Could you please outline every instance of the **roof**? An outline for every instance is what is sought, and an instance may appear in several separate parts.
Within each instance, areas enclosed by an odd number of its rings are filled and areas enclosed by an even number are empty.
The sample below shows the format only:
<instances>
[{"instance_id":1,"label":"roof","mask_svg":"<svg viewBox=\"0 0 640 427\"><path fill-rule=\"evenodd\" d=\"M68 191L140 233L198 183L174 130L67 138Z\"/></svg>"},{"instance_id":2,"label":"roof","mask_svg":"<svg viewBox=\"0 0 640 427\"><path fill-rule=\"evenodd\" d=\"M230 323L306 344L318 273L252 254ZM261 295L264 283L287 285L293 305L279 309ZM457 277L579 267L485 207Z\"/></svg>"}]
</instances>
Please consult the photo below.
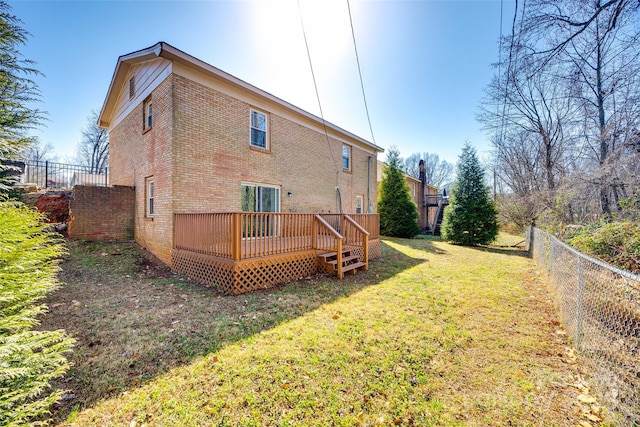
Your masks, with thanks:
<instances>
[{"instance_id":1,"label":"roof","mask_svg":"<svg viewBox=\"0 0 640 427\"><path fill-rule=\"evenodd\" d=\"M387 163L383 161L379 160L377 162L377 177L378 181L380 181L382 176L382 173L384 166L387 166ZM421 183L420 179L416 178L415 177L410 175L405 172L402 172L405 179L405 180L414 182L415 183ZM434 186L430 184L424 184L428 187L430 187L436 191L438 191L437 187Z\"/></svg>"},{"instance_id":2,"label":"roof","mask_svg":"<svg viewBox=\"0 0 640 427\"><path fill-rule=\"evenodd\" d=\"M164 42L159 42L154 45L119 57L98 121L98 125L103 128L108 128L112 119L120 88L125 84L128 72L133 65L156 58L164 58L196 69L204 74L222 79L233 86L248 91L257 96L274 103L286 109L316 122L322 126L349 137L378 152L384 152L384 149L319 117L289 103L236 77L182 51Z\"/></svg>"}]
</instances>

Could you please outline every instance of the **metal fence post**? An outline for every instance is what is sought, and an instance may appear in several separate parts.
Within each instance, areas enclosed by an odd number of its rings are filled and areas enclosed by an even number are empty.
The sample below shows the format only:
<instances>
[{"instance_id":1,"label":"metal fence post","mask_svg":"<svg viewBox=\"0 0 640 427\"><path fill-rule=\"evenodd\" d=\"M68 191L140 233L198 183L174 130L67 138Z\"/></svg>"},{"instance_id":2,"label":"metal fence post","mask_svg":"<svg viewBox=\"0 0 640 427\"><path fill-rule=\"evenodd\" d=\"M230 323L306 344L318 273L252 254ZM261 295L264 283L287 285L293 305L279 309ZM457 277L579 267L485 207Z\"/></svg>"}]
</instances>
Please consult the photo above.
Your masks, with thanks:
<instances>
[{"instance_id":1,"label":"metal fence post","mask_svg":"<svg viewBox=\"0 0 640 427\"><path fill-rule=\"evenodd\" d=\"M580 256L577 256L577 271L578 287L577 291L576 312L576 326L575 345L577 350L580 351L583 337L583 309L584 287L584 271L583 262Z\"/></svg>"},{"instance_id":2,"label":"metal fence post","mask_svg":"<svg viewBox=\"0 0 640 427\"><path fill-rule=\"evenodd\" d=\"M49 178L48 180L49 168L49 162L47 161L45 161L45 188L48 188Z\"/></svg>"}]
</instances>

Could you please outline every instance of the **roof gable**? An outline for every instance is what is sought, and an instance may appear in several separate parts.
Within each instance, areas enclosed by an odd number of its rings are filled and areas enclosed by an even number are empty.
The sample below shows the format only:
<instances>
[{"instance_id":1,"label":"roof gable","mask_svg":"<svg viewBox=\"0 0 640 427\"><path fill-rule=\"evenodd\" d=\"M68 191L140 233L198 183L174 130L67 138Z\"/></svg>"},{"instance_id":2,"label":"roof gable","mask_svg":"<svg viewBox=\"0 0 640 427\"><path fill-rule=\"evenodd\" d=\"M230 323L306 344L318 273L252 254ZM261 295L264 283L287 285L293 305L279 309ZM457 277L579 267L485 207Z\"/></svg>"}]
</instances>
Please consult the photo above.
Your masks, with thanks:
<instances>
[{"instance_id":1,"label":"roof gable","mask_svg":"<svg viewBox=\"0 0 640 427\"><path fill-rule=\"evenodd\" d=\"M164 42L160 42L152 46L119 57L103 106L100 112L98 126L105 128L112 128L118 119L130 112L123 104L128 104L130 109L134 108L153 89L154 85L161 83L157 79L168 75L178 69L190 69L231 86L238 90L242 91L312 122L318 124L330 132L347 138L375 152L384 152L382 148L364 139L297 107L219 69L179 50ZM128 95L130 77L135 70L146 65L155 65L156 71L163 70L156 74L156 79L149 80L145 90L141 88L140 95L141 99L128 103L124 102Z\"/></svg>"}]
</instances>

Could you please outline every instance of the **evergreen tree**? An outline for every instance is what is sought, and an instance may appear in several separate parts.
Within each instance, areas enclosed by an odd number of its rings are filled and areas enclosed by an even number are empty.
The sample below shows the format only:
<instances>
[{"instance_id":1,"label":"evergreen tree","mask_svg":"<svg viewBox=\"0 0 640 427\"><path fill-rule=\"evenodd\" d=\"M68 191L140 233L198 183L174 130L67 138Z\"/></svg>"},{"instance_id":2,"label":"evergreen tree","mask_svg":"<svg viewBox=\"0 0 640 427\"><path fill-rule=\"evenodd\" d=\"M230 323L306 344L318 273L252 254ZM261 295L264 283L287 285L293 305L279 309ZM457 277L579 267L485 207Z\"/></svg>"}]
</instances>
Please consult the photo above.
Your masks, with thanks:
<instances>
[{"instance_id":1,"label":"evergreen tree","mask_svg":"<svg viewBox=\"0 0 640 427\"><path fill-rule=\"evenodd\" d=\"M51 392L48 382L66 371L68 363L62 354L70 349L72 341L63 331L35 331L31 329L38 323L37 317L47 309L40 301L56 287L57 261L63 250L61 243L43 229L46 225L37 211L17 202L7 201L8 186L0 181L0 425L20 426L45 424L43 415L47 413L49 406L60 397L61 391ZM31 66L31 62L22 59L17 47L25 43L27 34L19 25L20 21L13 15L7 3L0 1L0 173L9 169L1 164L3 160L12 159L32 141L25 134L27 130L38 124L42 117L39 111L30 107L30 103L39 97L35 83L27 77L37 72Z\"/></svg>"},{"instance_id":2,"label":"evergreen tree","mask_svg":"<svg viewBox=\"0 0 640 427\"><path fill-rule=\"evenodd\" d=\"M496 239L498 232L497 212L494 202L490 199L489 187L485 184L484 171L479 162L474 148L468 142L464 147L457 166L457 177L449 195L449 204L445 211L442 227L442 238L453 243L465 245L477 245L488 244Z\"/></svg>"},{"instance_id":3,"label":"evergreen tree","mask_svg":"<svg viewBox=\"0 0 640 427\"><path fill-rule=\"evenodd\" d=\"M387 156L387 164L384 169L381 183L379 188L378 203L378 212L380 216L380 231L382 235L409 238L413 237L419 233L418 218L418 213L417 208L411 197L409 188L403 175L402 168L402 163L397 148L392 147Z\"/></svg>"},{"instance_id":4,"label":"evergreen tree","mask_svg":"<svg viewBox=\"0 0 640 427\"><path fill-rule=\"evenodd\" d=\"M42 123L44 113L30 106L34 101L40 100L40 93L35 82L30 78L40 73L32 67L34 62L23 58L18 48L26 43L29 34L20 27L21 21L12 15L10 6L5 1L0 1L0 176L11 167L3 164L2 160L13 160L17 158L19 153L25 150L36 139L26 136L27 131ZM0 192L5 192L10 181L5 178L0 178Z\"/></svg>"},{"instance_id":5,"label":"evergreen tree","mask_svg":"<svg viewBox=\"0 0 640 427\"><path fill-rule=\"evenodd\" d=\"M37 316L43 313L47 308L39 302L59 284L56 279L57 261L62 252L62 244L51 234L43 231L46 225L37 211L22 204L5 201L0 203L0 247L2 251L0 264L0 425L35 425L34 419L46 413L50 405L60 397L61 391L52 392L48 389L50 380L63 374L69 366L62 354L70 349L71 341L63 331L35 331L31 328L38 323Z\"/></svg>"}]
</instances>

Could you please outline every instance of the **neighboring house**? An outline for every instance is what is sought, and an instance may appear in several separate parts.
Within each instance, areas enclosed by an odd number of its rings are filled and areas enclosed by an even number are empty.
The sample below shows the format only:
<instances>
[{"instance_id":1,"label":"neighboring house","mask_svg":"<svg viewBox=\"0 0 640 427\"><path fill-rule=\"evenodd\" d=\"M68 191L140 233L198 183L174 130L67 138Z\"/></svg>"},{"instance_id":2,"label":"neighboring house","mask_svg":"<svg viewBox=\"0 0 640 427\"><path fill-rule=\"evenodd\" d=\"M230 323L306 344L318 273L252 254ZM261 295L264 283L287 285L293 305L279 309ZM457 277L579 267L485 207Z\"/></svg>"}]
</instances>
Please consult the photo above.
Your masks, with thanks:
<instances>
[{"instance_id":1,"label":"neighboring house","mask_svg":"<svg viewBox=\"0 0 640 427\"><path fill-rule=\"evenodd\" d=\"M416 205L418 210L418 224L421 230L429 232L433 232L438 212L438 189L431 185L424 183L423 181L405 173L403 173L406 182L409 188L412 199ZM386 164L381 161L377 161L377 185L379 186L383 176L383 171Z\"/></svg>"},{"instance_id":2,"label":"neighboring house","mask_svg":"<svg viewBox=\"0 0 640 427\"><path fill-rule=\"evenodd\" d=\"M177 240L192 252L207 253L240 262L246 259L244 245L268 229L271 234L284 235L285 213L344 214L366 213L368 206L375 206L377 191L374 165L381 148L177 49L162 42L119 58L99 119L99 126L109 130L109 185L134 186L136 191L135 236L137 241L174 268L187 257L177 245ZM222 225L216 222L214 235L195 250L187 234L206 235L213 226L194 223L182 226L189 213L227 213L267 212L272 214L251 217L246 214ZM238 271L238 265L229 267L221 261L208 259L207 263L216 266L214 276L226 276L229 270ZM230 228L233 236L224 242L218 241ZM224 243L231 249L218 253L215 249ZM254 258L270 252L258 252L253 253ZM335 225L345 223L338 219Z\"/></svg>"}]
</instances>

